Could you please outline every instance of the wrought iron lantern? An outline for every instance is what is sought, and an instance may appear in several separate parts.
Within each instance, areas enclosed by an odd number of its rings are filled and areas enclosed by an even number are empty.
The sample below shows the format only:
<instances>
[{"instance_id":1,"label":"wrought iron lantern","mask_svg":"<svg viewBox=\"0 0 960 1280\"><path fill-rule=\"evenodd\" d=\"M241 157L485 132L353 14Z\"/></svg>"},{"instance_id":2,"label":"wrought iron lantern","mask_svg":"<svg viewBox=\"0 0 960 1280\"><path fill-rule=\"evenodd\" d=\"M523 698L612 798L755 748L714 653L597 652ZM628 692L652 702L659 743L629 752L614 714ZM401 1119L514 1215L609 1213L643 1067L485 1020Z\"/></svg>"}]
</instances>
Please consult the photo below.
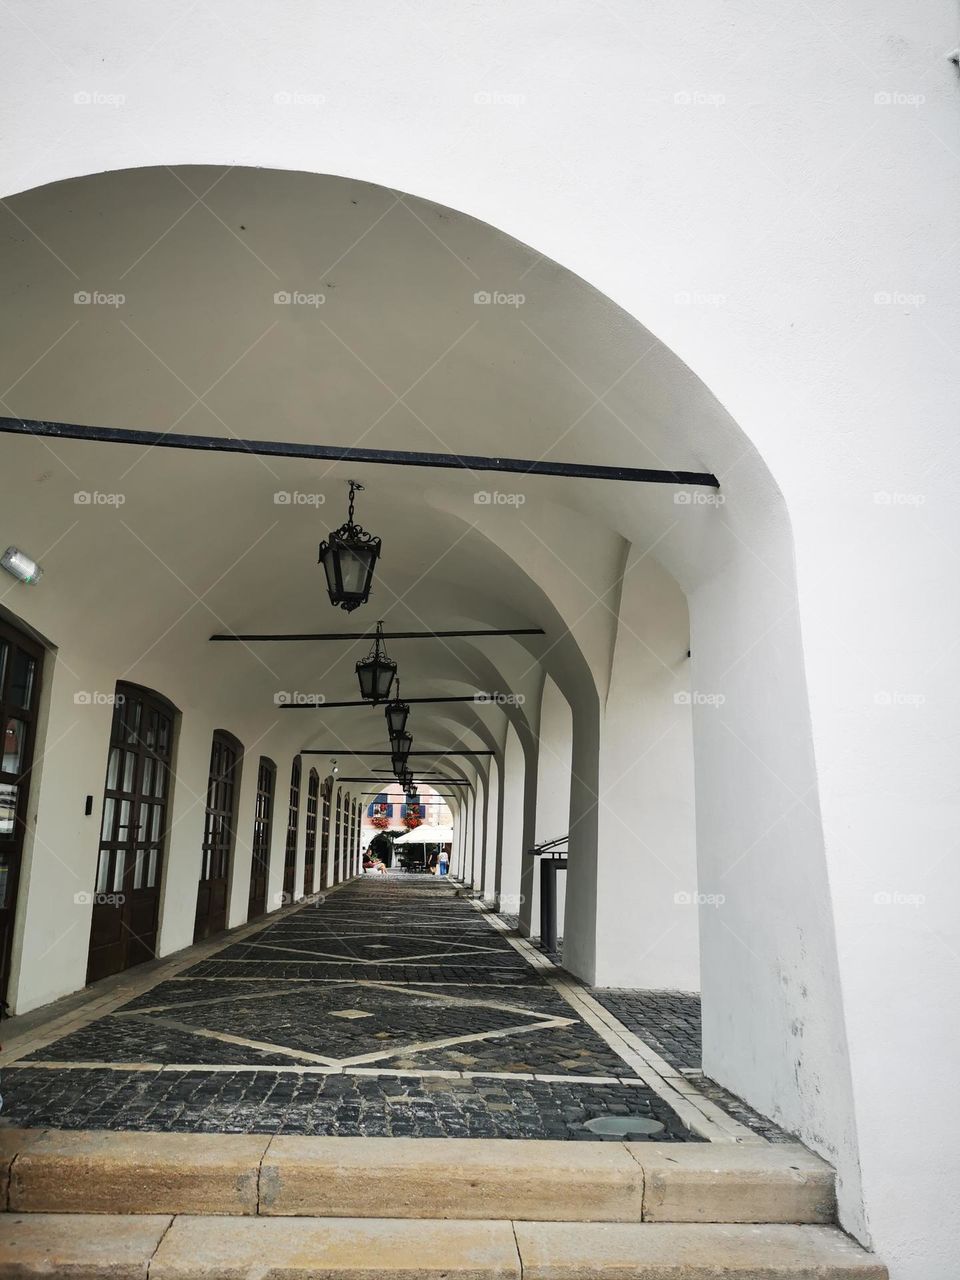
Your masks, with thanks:
<instances>
[{"instance_id":1,"label":"wrought iron lantern","mask_svg":"<svg viewBox=\"0 0 960 1280\"><path fill-rule=\"evenodd\" d=\"M383 623L378 622L373 646L367 657L356 663L356 671L362 698L376 705L385 702L389 699L394 678L397 671L397 663L388 656L384 648L382 635Z\"/></svg>"},{"instance_id":2,"label":"wrought iron lantern","mask_svg":"<svg viewBox=\"0 0 960 1280\"><path fill-rule=\"evenodd\" d=\"M386 705L385 714L388 730L391 739L404 732L409 714L410 708L409 704L400 700L400 683L398 678L397 682L395 699Z\"/></svg>"},{"instance_id":3,"label":"wrought iron lantern","mask_svg":"<svg viewBox=\"0 0 960 1280\"><path fill-rule=\"evenodd\" d=\"M375 565L381 550L381 539L367 532L353 521L355 493L363 489L363 485L351 480L349 484L348 520L331 534L319 547L319 562L324 566L330 602L349 612L366 603L369 597Z\"/></svg>"},{"instance_id":4,"label":"wrought iron lantern","mask_svg":"<svg viewBox=\"0 0 960 1280\"><path fill-rule=\"evenodd\" d=\"M394 760L398 759L405 765L408 761L413 739L411 734L404 732L396 735L391 735L391 746Z\"/></svg>"}]
</instances>

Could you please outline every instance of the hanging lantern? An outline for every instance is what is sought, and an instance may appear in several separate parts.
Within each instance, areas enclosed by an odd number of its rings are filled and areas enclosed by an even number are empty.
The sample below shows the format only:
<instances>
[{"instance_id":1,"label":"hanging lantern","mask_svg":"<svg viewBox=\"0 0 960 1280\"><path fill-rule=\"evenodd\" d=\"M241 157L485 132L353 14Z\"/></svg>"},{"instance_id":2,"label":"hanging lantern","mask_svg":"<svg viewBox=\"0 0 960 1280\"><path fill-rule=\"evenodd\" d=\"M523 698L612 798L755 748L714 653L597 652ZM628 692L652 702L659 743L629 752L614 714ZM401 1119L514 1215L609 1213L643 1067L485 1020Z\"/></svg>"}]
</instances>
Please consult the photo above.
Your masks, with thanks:
<instances>
[{"instance_id":1,"label":"hanging lantern","mask_svg":"<svg viewBox=\"0 0 960 1280\"><path fill-rule=\"evenodd\" d=\"M388 657L383 645L382 632L382 622L378 622L373 647L366 658L356 663L356 671L362 698L376 705L385 702L389 699L392 685L397 669L397 663Z\"/></svg>"},{"instance_id":2,"label":"hanging lantern","mask_svg":"<svg viewBox=\"0 0 960 1280\"><path fill-rule=\"evenodd\" d=\"M348 520L331 534L319 547L319 562L324 566L330 602L349 612L366 603L369 597L374 569L381 550L381 539L368 533L353 521L355 493L364 487L351 479L349 484Z\"/></svg>"},{"instance_id":3,"label":"hanging lantern","mask_svg":"<svg viewBox=\"0 0 960 1280\"><path fill-rule=\"evenodd\" d=\"M411 749L413 739L411 734L404 732L396 735L391 735L391 746L394 760L399 759L405 766Z\"/></svg>"},{"instance_id":4,"label":"hanging lantern","mask_svg":"<svg viewBox=\"0 0 960 1280\"><path fill-rule=\"evenodd\" d=\"M410 708L408 704L400 700L400 683L398 678L397 682L395 699L386 705L385 714L388 730L391 739L404 732L409 714Z\"/></svg>"}]
</instances>

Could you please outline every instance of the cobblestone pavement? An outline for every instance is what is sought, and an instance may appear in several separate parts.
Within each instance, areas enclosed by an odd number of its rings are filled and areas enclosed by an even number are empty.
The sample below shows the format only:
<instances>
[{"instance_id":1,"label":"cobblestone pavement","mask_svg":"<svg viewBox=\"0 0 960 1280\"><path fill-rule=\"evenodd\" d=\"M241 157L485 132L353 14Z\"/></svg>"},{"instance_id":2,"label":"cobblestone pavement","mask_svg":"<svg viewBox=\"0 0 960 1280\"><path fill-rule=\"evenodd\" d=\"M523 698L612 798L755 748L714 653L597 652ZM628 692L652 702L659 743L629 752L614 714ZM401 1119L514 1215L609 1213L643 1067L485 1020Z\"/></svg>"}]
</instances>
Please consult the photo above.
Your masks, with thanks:
<instances>
[{"instance_id":1,"label":"cobblestone pavement","mask_svg":"<svg viewBox=\"0 0 960 1280\"><path fill-rule=\"evenodd\" d=\"M700 1069L702 1064L701 1029L701 1004L699 995L681 992L596 989L591 994L629 1029L639 1036L675 1068Z\"/></svg>"},{"instance_id":2,"label":"cobblestone pavement","mask_svg":"<svg viewBox=\"0 0 960 1280\"><path fill-rule=\"evenodd\" d=\"M683 1071L704 1095L751 1130L772 1142L792 1142L796 1139L702 1074L701 1001L699 994L679 992L608 989L594 989L590 994L671 1065Z\"/></svg>"},{"instance_id":3,"label":"cobblestone pavement","mask_svg":"<svg viewBox=\"0 0 960 1280\"><path fill-rule=\"evenodd\" d=\"M157 980L140 994L29 1052L3 1071L4 1117L8 1123L33 1126L202 1132L283 1132L304 1134L515 1137L605 1140L583 1126L599 1116L618 1117L639 1127L652 1120L657 1141L699 1141L664 1101L546 979L448 882L379 877L350 883L319 902L275 918L196 963Z\"/></svg>"}]
</instances>

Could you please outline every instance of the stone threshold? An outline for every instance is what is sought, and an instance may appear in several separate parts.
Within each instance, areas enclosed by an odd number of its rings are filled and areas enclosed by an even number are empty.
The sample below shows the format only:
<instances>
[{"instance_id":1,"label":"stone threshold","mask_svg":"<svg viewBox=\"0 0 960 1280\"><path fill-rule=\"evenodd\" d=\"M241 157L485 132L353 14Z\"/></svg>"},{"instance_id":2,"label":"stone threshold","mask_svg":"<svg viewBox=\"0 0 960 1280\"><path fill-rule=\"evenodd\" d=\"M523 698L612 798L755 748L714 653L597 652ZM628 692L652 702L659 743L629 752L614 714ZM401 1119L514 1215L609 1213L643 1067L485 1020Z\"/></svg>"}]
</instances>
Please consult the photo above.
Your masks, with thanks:
<instances>
[{"instance_id":1,"label":"stone threshold","mask_svg":"<svg viewBox=\"0 0 960 1280\"><path fill-rule=\"evenodd\" d=\"M831 1167L798 1144L568 1143L530 1139L368 1138L0 1129L0 1195L8 1213L146 1215L200 1214L329 1218L503 1219L512 1221L832 1224L835 1220L835 1175Z\"/></svg>"},{"instance_id":2,"label":"stone threshold","mask_svg":"<svg viewBox=\"0 0 960 1280\"><path fill-rule=\"evenodd\" d=\"M377 1218L296 1219L183 1216L105 1217L55 1214L51 1215L8 1215L0 1221L0 1278L67 1275L76 1280L237 1280L252 1276L279 1280L527 1280L787 1280L887 1280L887 1269L836 1228L818 1226L532 1222L509 1220L446 1221L433 1219L415 1222Z\"/></svg>"}]
</instances>

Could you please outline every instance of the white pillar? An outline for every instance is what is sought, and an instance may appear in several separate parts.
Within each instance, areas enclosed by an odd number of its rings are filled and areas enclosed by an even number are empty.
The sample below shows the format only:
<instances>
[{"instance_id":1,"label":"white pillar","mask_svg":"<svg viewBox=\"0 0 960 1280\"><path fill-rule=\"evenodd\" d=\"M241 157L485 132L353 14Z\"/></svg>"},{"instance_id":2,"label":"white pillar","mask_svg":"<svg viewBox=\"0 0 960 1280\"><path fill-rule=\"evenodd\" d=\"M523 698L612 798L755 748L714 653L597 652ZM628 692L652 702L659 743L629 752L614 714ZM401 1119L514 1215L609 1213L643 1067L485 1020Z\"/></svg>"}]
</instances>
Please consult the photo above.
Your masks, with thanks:
<instances>
[{"instance_id":1,"label":"white pillar","mask_svg":"<svg viewBox=\"0 0 960 1280\"><path fill-rule=\"evenodd\" d=\"M679 587L653 559L634 547L628 555L624 571L615 651L601 730L596 966L594 980L600 986L700 990L696 848L688 618L686 601Z\"/></svg>"},{"instance_id":2,"label":"white pillar","mask_svg":"<svg viewBox=\"0 0 960 1280\"><path fill-rule=\"evenodd\" d=\"M541 693L538 737L536 811L534 844L567 835L569 827L569 814L572 756L572 715L568 702L552 678L546 675ZM520 931L527 936L540 936L540 858L524 857L522 867L523 900L520 911ZM566 874L558 873L558 922L562 934Z\"/></svg>"},{"instance_id":3,"label":"white pillar","mask_svg":"<svg viewBox=\"0 0 960 1280\"><path fill-rule=\"evenodd\" d=\"M494 904L496 897L496 880L502 833L502 790L500 786L500 767L496 757L490 757L487 776L488 780L485 812L484 837L484 852L482 886L483 899L486 904Z\"/></svg>"},{"instance_id":4,"label":"white pillar","mask_svg":"<svg viewBox=\"0 0 960 1280\"><path fill-rule=\"evenodd\" d=\"M510 724L507 729L503 771L504 805L503 832L497 889L498 909L505 914L519 914L522 900L521 878L524 850L532 843L535 819L536 789L536 762L532 751L526 752L515 729Z\"/></svg>"}]
</instances>

